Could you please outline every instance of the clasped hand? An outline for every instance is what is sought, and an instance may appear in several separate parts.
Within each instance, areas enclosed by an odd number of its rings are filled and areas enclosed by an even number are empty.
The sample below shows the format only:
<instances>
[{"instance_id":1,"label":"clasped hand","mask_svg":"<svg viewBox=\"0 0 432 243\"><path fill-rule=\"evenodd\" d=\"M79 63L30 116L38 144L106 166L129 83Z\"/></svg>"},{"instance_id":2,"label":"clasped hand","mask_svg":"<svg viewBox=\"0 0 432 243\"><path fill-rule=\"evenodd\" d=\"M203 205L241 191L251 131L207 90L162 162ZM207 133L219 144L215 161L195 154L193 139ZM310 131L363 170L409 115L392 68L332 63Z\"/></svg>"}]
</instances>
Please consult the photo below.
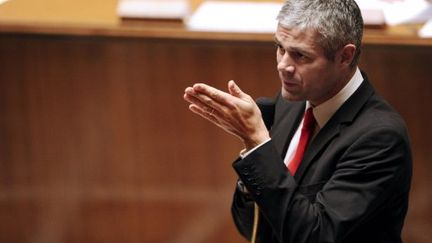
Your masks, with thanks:
<instances>
[{"instance_id":1,"label":"clasped hand","mask_svg":"<svg viewBox=\"0 0 432 243\"><path fill-rule=\"evenodd\" d=\"M190 103L189 108L190 110L225 130L225 131L238 137L243 143L246 150L249 150L265 141L269 138L269 134L262 119L260 110L252 98L241 90L234 81L228 81L228 93L217 89L202 83L198 83L185 89L184 99Z\"/></svg>"}]
</instances>

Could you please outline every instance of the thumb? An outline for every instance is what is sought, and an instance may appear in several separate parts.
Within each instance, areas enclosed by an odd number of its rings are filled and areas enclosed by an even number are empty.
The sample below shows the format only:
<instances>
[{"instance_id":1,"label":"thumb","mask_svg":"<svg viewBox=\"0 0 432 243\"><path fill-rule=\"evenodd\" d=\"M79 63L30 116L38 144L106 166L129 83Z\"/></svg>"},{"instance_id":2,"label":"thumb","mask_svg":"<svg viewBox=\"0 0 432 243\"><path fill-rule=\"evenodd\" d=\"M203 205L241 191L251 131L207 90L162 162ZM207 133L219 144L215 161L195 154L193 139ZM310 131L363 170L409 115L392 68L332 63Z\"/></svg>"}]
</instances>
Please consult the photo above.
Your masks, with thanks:
<instances>
[{"instance_id":1,"label":"thumb","mask_svg":"<svg viewBox=\"0 0 432 243\"><path fill-rule=\"evenodd\" d=\"M228 89L230 94L241 99L244 98L248 97L247 96L233 80L230 80L228 83Z\"/></svg>"}]
</instances>

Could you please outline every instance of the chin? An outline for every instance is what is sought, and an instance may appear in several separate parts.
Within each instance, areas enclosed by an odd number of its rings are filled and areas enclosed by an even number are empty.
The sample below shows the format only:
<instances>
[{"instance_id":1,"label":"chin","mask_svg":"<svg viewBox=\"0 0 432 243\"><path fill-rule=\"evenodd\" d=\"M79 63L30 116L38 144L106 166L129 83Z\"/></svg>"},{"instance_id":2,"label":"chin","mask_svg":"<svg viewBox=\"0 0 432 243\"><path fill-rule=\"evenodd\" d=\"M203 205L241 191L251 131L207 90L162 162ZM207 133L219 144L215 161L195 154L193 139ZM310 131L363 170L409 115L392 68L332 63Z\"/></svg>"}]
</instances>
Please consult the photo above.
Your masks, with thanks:
<instances>
[{"instance_id":1,"label":"chin","mask_svg":"<svg viewBox=\"0 0 432 243\"><path fill-rule=\"evenodd\" d=\"M282 88L281 93L282 96L285 100L294 102L297 101L304 101L305 99L304 97L300 95L296 95Z\"/></svg>"}]
</instances>

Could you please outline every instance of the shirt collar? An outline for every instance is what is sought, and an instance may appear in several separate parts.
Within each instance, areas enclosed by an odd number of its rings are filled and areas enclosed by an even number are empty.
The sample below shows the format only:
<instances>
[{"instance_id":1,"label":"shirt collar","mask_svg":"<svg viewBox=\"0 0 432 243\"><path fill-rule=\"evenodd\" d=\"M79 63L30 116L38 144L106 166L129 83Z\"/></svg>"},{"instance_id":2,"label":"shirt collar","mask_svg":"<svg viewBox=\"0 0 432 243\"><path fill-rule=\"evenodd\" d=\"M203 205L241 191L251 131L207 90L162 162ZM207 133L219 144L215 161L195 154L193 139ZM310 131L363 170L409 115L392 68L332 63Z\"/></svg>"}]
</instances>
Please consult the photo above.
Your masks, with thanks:
<instances>
[{"instance_id":1,"label":"shirt collar","mask_svg":"<svg viewBox=\"0 0 432 243\"><path fill-rule=\"evenodd\" d=\"M364 79L359 69L357 68L355 73L348 83L334 96L320 105L313 108L313 113L319 127L320 128L324 127L324 126L333 115L352 94L356 91L363 81ZM306 104L306 109L312 106L308 100Z\"/></svg>"}]
</instances>

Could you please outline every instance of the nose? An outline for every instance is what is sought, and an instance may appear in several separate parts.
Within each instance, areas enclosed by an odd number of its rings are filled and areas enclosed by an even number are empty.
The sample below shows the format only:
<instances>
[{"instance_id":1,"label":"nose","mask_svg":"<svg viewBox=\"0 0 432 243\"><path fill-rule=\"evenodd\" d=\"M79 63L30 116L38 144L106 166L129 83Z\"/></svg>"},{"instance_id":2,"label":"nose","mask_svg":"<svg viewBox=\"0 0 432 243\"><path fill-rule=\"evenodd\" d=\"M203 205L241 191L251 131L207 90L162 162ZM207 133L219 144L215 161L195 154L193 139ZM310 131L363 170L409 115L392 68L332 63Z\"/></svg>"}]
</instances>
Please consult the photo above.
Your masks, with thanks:
<instances>
[{"instance_id":1,"label":"nose","mask_svg":"<svg viewBox=\"0 0 432 243\"><path fill-rule=\"evenodd\" d=\"M295 70L295 65L294 67L293 61L290 57L287 51L286 53L285 53L279 57L277 68L279 72L287 72L293 74Z\"/></svg>"}]
</instances>

